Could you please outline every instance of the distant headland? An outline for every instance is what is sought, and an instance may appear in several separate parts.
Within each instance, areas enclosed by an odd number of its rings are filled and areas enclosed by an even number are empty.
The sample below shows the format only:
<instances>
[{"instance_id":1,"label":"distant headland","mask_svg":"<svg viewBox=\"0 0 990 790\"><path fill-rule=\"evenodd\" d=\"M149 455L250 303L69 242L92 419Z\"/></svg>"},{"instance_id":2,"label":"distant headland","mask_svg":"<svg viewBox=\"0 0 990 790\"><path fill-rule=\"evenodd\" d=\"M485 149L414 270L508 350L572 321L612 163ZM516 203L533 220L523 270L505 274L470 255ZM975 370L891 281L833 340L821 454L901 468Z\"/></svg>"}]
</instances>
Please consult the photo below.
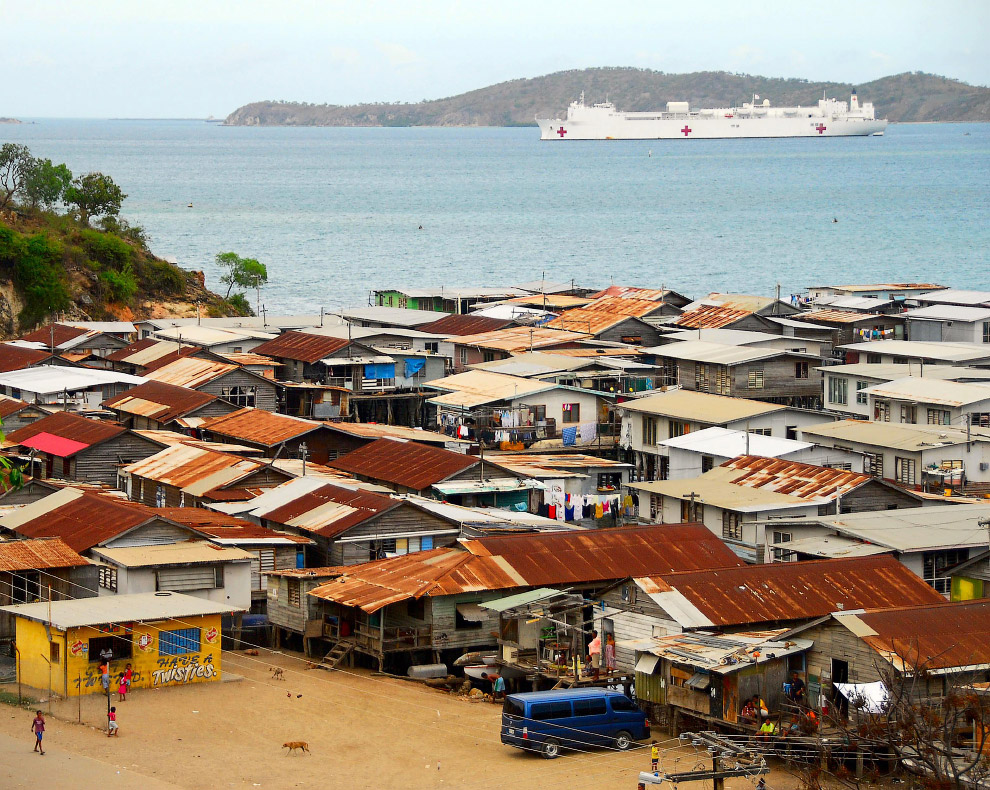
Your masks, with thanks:
<instances>
[{"instance_id":1,"label":"distant headland","mask_svg":"<svg viewBox=\"0 0 990 790\"><path fill-rule=\"evenodd\" d=\"M894 122L990 122L990 88L971 85L942 76L916 72L894 75L858 85L836 82L812 82L801 79L773 78L717 71L677 74L634 68L591 68L559 72L531 79L517 79L451 97L412 103L371 103L347 106L280 101L255 102L237 109L225 119L225 126L533 126L535 117L557 117L583 90L591 102L607 98L624 111L648 111L660 108L669 100L689 101L695 107L730 106L759 94L777 105L814 105L823 94L840 97L857 88L863 100L873 102L879 116Z\"/></svg>"},{"instance_id":2,"label":"distant headland","mask_svg":"<svg viewBox=\"0 0 990 790\"><path fill-rule=\"evenodd\" d=\"M20 124L23 122L18 119L14 118L0 117L0 124Z\"/></svg>"}]
</instances>

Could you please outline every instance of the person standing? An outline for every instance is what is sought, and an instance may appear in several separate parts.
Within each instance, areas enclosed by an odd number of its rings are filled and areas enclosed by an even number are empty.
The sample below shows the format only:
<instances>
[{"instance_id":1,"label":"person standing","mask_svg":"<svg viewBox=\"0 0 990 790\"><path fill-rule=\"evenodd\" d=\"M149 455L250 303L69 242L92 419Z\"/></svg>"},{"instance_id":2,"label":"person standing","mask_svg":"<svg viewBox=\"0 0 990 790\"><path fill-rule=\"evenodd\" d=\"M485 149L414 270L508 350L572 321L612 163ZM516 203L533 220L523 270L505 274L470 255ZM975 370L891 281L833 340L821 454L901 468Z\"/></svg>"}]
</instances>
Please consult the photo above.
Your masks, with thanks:
<instances>
[{"instance_id":1,"label":"person standing","mask_svg":"<svg viewBox=\"0 0 990 790\"><path fill-rule=\"evenodd\" d=\"M119 701L126 701L126 697L128 686L127 681L125 676L122 672L118 679L118 689Z\"/></svg>"},{"instance_id":2,"label":"person standing","mask_svg":"<svg viewBox=\"0 0 990 790\"><path fill-rule=\"evenodd\" d=\"M609 632L606 636L606 643L604 649L606 673L610 674L616 672L616 648L613 634Z\"/></svg>"},{"instance_id":3,"label":"person standing","mask_svg":"<svg viewBox=\"0 0 990 790\"><path fill-rule=\"evenodd\" d=\"M99 666L99 670L101 674L101 679L102 687L105 693L109 694L109 662L104 659Z\"/></svg>"},{"instance_id":4,"label":"person standing","mask_svg":"<svg viewBox=\"0 0 990 790\"><path fill-rule=\"evenodd\" d=\"M656 740L653 740L651 744L651 773L658 773L659 753L659 748Z\"/></svg>"},{"instance_id":5,"label":"person standing","mask_svg":"<svg viewBox=\"0 0 990 790\"><path fill-rule=\"evenodd\" d=\"M34 751L40 751L41 756L45 754L43 747L43 736L45 729L45 720L41 710L36 710L36 716L31 726L31 730L36 736L36 741Z\"/></svg>"},{"instance_id":6,"label":"person standing","mask_svg":"<svg viewBox=\"0 0 990 790\"><path fill-rule=\"evenodd\" d=\"M793 702L802 706L805 701L805 693L806 687L804 682L800 677L797 671L792 673L792 679L789 685L790 686L788 695Z\"/></svg>"},{"instance_id":7,"label":"person standing","mask_svg":"<svg viewBox=\"0 0 990 790\"><path fill-rule=\"evenodd\" d=\"M494 701L504 700L505 696L505 679L500 675L496 675L494 680L493 689L493 697Z\"/></svg>"},{"instance_id":8,"label":"person standing","mask_svg":"<svg viewBox=\"0 0 990 790\"><path fill-rule=\"evenodd\" d=\"M117 736L119 731L118 728L116 713L116 706L110 708L108 715L108 737Z\"/></svg>"},{"instance_id":9,"label":"person standing","mask_svg":"<svg viewBox=\"0 0 990 790\"><path fill-rule=\"evenodd\" d=\"M593 679L597 681L600 674L602 645L600 636L596 630L592 630L592 639L588 646L588 654L591 663L593 674Z\"/></svg>"}]
</instances>

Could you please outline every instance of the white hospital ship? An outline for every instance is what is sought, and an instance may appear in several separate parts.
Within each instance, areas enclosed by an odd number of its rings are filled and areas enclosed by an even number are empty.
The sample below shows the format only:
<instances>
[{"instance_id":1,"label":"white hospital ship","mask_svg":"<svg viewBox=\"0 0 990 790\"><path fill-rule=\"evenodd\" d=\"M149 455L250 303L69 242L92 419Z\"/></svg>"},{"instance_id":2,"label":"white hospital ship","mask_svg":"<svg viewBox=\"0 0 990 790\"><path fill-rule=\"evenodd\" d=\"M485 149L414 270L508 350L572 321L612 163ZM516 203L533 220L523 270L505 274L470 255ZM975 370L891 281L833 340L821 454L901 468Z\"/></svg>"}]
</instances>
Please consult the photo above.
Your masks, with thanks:
<instances>
[{"instance_id":1,"label":"white hospital ship","mask_svg":"<svg viewBox=\"0 0 990 790\"><path fill-rule=\"evenodd\" d=\"M607 101L589 106L584 103L584 94L569 106L566 119L536 119L541 131L541 140L614 140L751 138L861 136L883 134L887 124L886 119L876 119L873 104L869 102L860 103L854 90L848 103L832 98L823 98L813 107L771 107L769 100L760 101L759 96L739 107L690 110L689 103L680 101L667 103L665 112L623 112Z\"/></svg>"}]
</instances>

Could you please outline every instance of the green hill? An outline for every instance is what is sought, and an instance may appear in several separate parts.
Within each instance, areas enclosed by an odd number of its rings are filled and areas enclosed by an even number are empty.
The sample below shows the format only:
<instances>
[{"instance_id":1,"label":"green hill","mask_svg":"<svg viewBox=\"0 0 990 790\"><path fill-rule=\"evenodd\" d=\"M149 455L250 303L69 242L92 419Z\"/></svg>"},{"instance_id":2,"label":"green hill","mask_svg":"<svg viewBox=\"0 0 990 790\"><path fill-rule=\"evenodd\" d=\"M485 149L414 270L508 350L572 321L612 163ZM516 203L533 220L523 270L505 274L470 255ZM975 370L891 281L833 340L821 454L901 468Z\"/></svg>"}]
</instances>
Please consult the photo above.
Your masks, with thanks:
<instances>
[{"instance_id":1,"label":"green hill","mask_svg":"<svg viewBox=\"0 0 990 790\"><path fill-rule=\"evenodd\" d=\"M719 72L672 74L636 68L593 68L560 72L531 79L513 80L451 97L408 104L317 105L304 102L263 101L245 105L227 116L226 125L255 126L495 126L532 125L535 117L558 117L583 90L589 103L607 98L624 111L661 109L667 101L688 100L693 107L726 106L749 100L755 92L776 105L814 105L824 92L831 96L844 97L855 87L863 101L873 101L879 116L897 122L946 121L990 121L990 89L939 76L917 72L894 75L860 85L775 78Z\"/></svg>"}]
</instances>

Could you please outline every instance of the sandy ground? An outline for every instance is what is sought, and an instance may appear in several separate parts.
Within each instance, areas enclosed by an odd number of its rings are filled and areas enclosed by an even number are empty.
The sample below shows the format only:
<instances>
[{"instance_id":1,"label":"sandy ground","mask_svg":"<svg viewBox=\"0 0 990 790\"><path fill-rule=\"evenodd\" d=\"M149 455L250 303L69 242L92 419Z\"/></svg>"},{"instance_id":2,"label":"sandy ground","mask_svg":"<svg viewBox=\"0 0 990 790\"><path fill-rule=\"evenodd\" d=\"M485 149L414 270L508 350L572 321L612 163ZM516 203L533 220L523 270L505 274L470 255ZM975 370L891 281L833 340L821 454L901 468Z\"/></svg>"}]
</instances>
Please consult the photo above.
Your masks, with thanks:
<instances>
[{"instance_id":1,"label":"sandy ground","mask_svg":"<svg viewBox=\"0 0 990 790\"><path fill-rule=\"evenodd\" d=\"M302 788L463 788L467 790L499 790L636 788L638 772L650 768L648 747L621 753L605 750L569 754L551 761L499 744L499 706L468 701L406 681L375 676L365 672L309 670L301 658L289 654L255 657L224 653L222 669L243 679L160 690L138 689L117 705L120 736L105 737L105 696L83 696L80 725L78 699L55 702L45 738L47 755L43 758L31 752L31 712L0 706L0 775L2 787L59 787L40 777L71 776L75 785L120 788L138 787L135 776L151 778L140 785L147 790L209 790L220 787ZM662 768L694 769L698 758L691 749L667 753ZM767 778L771 790L791 790L796 782L780 771ZM280 744L288 740L306 740L312 752L287 754ZM752 790L753 782L746 779L728 780L726 790ZM283 666L286 680L273 680L268 666Z\"/></svg>"}]
</instances>

